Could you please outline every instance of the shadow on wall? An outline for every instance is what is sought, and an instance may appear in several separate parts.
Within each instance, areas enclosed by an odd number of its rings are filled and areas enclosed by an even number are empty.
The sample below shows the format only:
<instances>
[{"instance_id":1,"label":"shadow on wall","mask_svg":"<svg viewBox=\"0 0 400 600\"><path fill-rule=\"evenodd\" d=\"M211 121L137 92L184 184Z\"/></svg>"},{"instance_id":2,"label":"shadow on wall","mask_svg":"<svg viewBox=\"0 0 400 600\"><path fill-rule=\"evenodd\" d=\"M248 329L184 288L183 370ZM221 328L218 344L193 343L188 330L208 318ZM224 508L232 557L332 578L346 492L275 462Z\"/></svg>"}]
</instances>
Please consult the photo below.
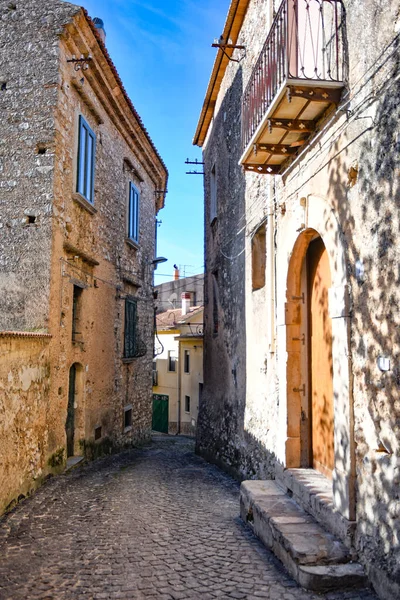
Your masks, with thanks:
<instances>
[{"instance_id":1,"label":"shadow on wall","mask_svg":"<svg viewBox=\"0 0 400 600\"><path fill-rule=\"evenodd\" d=\"M330 197L336 198L334 208L342 225L346 246L349 277L352 293L351 345L353 358L355 435L357 474L357 546L371 566L372 576L375 569L386 571L394 584L393 595L400 595L400 529L400 468L398 464L400 453L400 326L399 303L400 277L399 242L400 186L400 127L400 81L397 77L400 65L399 43L397 39L391 74L380 86L375 82L361 106L352 107L352 125L348 128L352 135L342 151L337 142L333 152L335 159L330 168ZM359 165L351 164L348 154L354 144L358 147ZM378 357L389 357L390 369L386 372L378 369ZM378 98L375 118L362 114L375 103Z\"/></svg>"},{"instance_id":2,"label":"shadow on wall","mask_svg":"<svg viewBox=\"0 0 400 600\"><path fill-rule=\"evenodd\" d=\"M251 478L257 476L270 478L273 471L274 457L250 434L244 430L246 399L246 334L245 311L245 204L246 180L242 169L238 165L241 154L241 121L239 115L243 90L243 80L242 67L239 67L219 109L204 153L206 213L205 223L206 257L204 373L204 387L199 409L196 451L210 461L216 463L239 479ZM210 195L212 171L217 179L217 219L210 223Z\"/></svg>"}]
</instances>

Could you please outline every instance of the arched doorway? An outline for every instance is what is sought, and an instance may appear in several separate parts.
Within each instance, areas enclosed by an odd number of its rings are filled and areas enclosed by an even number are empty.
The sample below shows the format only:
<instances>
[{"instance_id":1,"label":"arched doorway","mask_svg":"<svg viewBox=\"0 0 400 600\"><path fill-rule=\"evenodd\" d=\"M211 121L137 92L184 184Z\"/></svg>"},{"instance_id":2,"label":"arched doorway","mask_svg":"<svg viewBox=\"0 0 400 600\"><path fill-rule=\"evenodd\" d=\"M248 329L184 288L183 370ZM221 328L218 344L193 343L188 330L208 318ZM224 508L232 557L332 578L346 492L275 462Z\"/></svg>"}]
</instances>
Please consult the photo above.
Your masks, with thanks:
<instances>
[{"instance_id":1,"label":"arched doorway","mask_svg":"<svg viewBox=\"0 0 400 600\"><path fill-rule=\"evenodd\" d=\"M329 313L328 294L332 285L328 253L322 240L319 236L310 242L303 267L306 271L307 290L305 292L307 299L307 320L308 324L305 344L308 361L308 397L310 417L310 425L308 433L311 439L302 442L302 446L307 445L310 449L310 466L331 479L334 466L334 409L333 386L332 333L332 320Z\"/></svg>"},{"instance_id":2,"label":"arched doorway","mask_svg":"<svg viewBox=\"0 0 400 600\"><path fill-rule=\"evenodd\" d=\"M287 400L279 404L279 423L286 435L279 439L277 446L278 467L277 472L280 478L279 460L286 470L310 468L323 470L324 476L332 479L332 497L335 513L353 521L355 517L355 455L353 421L350 332L351 324L351 302L348 279L346 249L342 232L334 212L326 200L318 196L310 195L306 199L303 225L300 233L289 219L281 233L277 261L277 322L279 390L280 397ZM324 363L327 369L324 375L318 366L318 355L316 347L314 353L314 379L320 383L328 383L328 391L315 390L315 397L332 398L332 406L328 400L320 409L320 417L315 413L313 418L312 362L311 349L310 298L315 278L320 282L319 289L315 291L314 303L320 308L320 342L327 342ZM331 451L315 456L313 447L318 447L318 441L313 438L313 428L318 424L324 444ZM293 477L302 477L301 473L293 473ZM331 422L333 422L333 443L331 432ZM322 274L325 278L325 284L321 283ZM311 275L312 267L314 262L314 276ZM329 441L325 440L329 430Z\"/></svg>"},{"instance_id":3,"label":"arched doorway","mask_svg":"<svg viewBox=\"0 0 400 600\"><path fill-rule=\"evenodd\" d=\"M65 425L66 435L67 458L75 455L79 436L82 435L82 428L83 408L82 404L83 400L83 384L82 380L83 368L79 363L75 363L70 367L69 376L68 399L67 416Z\"/></svg>"}]
</instances>

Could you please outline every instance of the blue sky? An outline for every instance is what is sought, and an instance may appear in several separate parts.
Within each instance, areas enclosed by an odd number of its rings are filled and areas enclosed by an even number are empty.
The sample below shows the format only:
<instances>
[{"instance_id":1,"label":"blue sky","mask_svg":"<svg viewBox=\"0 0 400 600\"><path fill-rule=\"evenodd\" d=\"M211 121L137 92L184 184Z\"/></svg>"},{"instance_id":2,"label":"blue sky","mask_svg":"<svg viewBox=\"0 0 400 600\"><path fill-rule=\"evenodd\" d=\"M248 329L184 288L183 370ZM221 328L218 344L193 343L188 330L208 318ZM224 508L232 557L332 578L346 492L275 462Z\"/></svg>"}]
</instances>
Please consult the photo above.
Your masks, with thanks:
<instances>
[{"instance_id":1,"label":"blue sky","mask_svg":"<svg viewBox=\"0 0 400 600\"><path fill-rule=\"evenodd\" d=\"M166 206L158 215L162 223L158 230L158 255L168 257L168 262L159 266L156 272L156 284L172 278L174 262L182 266L188 275L202 272L204 263L203 250L203 176L185 175L191 168L184 164L187 158L201 160L201 150L191 145L215 56L216 50L211 47L212 40L221 34L230 2L226 0L83 0L82 4L92 17L98 16L104 20L107 37L107 47L121 77L126 89L167 166L170 174Z\"/></svg>"}]
</instances>

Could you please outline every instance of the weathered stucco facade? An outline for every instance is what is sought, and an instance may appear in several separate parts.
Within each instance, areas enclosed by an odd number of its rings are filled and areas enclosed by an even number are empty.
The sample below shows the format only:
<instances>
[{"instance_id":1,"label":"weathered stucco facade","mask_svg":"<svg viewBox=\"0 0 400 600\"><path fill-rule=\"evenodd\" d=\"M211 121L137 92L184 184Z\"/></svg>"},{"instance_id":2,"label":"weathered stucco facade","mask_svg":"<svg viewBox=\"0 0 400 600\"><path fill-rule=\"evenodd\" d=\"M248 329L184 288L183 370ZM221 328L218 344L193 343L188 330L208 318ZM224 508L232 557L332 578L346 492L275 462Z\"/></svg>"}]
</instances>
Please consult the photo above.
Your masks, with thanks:
<instances>
[{"instance_id":1,"label":"weathered stucco facade","mask_svg":"<svg viewBox=\"0 0 400 600\"><path fill-rule=\"evenodd\" d=\"M246 50L228 50L240 62L228 62L219 50L194 142L204 148L205 174L206 297L205 316L205 375L203 400L200 406L197 450L244 478L276 478L324 525L355 548L381 598L399 597L399 486L400 451L398 265L399 86L398 81L400 16L398 2L387 2L383 12L381 3L343 1L343 54L345 79L339 102L319 119L311 136L278 176L246 171L238 164L243 153L240 116L243 95L280 3L267 0L232 1L223 35ZM333 457L329 500L314 494L312 503L296 479L296 468L305 477L314 473L310 456L310 347L307 309L309 248L316 239L321 240L328 257L330 277L328 295L333 401Z\"/></svg>"},{"instance_id":2,"label":"weathered stucco facade","mask_svg":"<svg viewBox=\"0 0 400 600\"><path fill-rule=\"evenodd\" d=\"M167 178L167 170L125 91L104 44L102 34L82 8L59 1L30 0L22 4L1 1L0 99L2 112L0 154L0 330L46 333L46 380L41 387L35 384L35 395L44 412L33 419L31 439L40 439L37 459L43 476L52 469L48 461L55 453L65 461L66 456L85 452L89 455L148 439L151 429L151 383L153 336L153 261L155 253L155 216L163 204ZM33 369L32 338L17 337L21 354ZM20 468L22 487L29 489L29 475L21 462L13 465L16 474ZM26 452L24 431L18 430L20 456ZM83 125L93 146L82 151ZM5 473L14 457L2 450ZM17 435L9 414L10 429L2 431L2 436ZM1 385L6 389L9 368L2 371ZM21 387L20 404L32 402ZM13 377L13 398L18 392L17 378ZM86 188L79 188L83 176L89 181ZM3 508L12 500L9 493L1 504ZM0 409L7 415L12 408L5 406ZM92 190L89 179L94 178Z\"/></svg>"},{"instance_id":3,"label":"weathered stucco facade","mask_svg":"<svg viewBox=\"0 0 400 600\"><path fill-rule=\"evenodd\" d=\"M189 306L183 310L187 314L182 314L182 309L174 309L156 314L156 321L155 358L153 365L153 390L154 394L153 415L153 429L174 435L179 434L195 436L198 418L199 402L203 385L203 348L204 310L202 306ZM161 420L157 418L157 413L160 409L160 394L168 404L168 419ZM189 299L181 301L189 304ZM159 428L155 427L154 423L158 424Z\"/></svg>"}]
</instances>

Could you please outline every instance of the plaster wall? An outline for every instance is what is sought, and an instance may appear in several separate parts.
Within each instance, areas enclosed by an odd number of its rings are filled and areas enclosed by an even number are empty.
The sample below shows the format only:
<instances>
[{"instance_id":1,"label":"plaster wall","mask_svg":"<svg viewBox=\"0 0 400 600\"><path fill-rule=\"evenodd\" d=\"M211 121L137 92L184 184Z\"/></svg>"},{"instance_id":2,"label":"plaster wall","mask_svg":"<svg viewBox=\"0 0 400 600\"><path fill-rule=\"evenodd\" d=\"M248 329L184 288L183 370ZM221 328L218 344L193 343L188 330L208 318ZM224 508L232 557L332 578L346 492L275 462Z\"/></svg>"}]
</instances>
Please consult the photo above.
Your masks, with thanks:
<instances>
[{"instance_id":1,"label":"plaster wall","mask_svg":"<svg viewBox=\"0 0 400 600\"><path fill-rule=\"evenodd\" d=\"M200 393L200 383L203 383L203 344L200 338L195 340L182 340L180 344L180 349L182 360L183 361L185 350L189 352L190 360L190 372L186 373L181 370L181 432L188 435L195 435L198 416L199 401ZM190 400L190 410L186 412L185 401L185 396L189 396Z\"/></svg>"},{"instance_id":2,"label":"plaster wall","mask_svg":"<svg viewBox=\"0 0 400 600\"><path fill-rule=\"evenodd\" d=\"M397 100L399 96L397 77L399 56L398 44L399 16L397 3L391 2L383 13L377 2L357 3L348 1L345 5L349 63L349 89L344 94L340 111L327 121L325 128L282 179L278 193L279 201L285 203L285 214L279 216L277 246L278 297L277 301L278 323L282 323L283 304L288 301L288 282L285 278L299 232L313 226L321 236L328 250L333 280L330 302L333 330L335 413L335 454L336 472L333 485L337 509L357 520L356 546L377 590L383 598L396 597L399 593L397 513L398 509L399 413L398 399L399 316L396 308L399 285L397 274L398 230L398 163L397 139L399 135ZM389 371L381 371L377 365L380 356L389 358ZM280 383L285 382L282 354L280 364ZM308 199L303 207L301 198Z\"/></svg>"},{"instance_id":3,"label":"plaster wall","mask_svg":"<svg viewBox=\"0 0 400 600\"><path fill-rule=\"evenodd\" d=\"M34 334L30 337L0 336L0 490L0 514L20 498L30 493L43 479L51 469L48 463L47 449L49 433L48 413L50 402L49 390L51 373L49 355L50 336L41 336Z\"/></svg>"},{"instance_id":4,"label":"plaster wall","mask_svg":"<svg viewBox=\"0 0 400 600\"><path fill-rule=\"evenodd\" d=\"M169 396L169 425L168 430L170 434L176 434L178 430L178 389L179 367L179 343L176 338L179 332L177 331L168 332L158 331L158 336L163 348L162 353L157 356L155 360L157 369L158 385L153 387L154 394L164 394ZM170 351L174 351L176 358L176 370L172 372L168 370L168 356ZM156 352L159 346L156 341Z\"/></svg>"}]
</instances>

